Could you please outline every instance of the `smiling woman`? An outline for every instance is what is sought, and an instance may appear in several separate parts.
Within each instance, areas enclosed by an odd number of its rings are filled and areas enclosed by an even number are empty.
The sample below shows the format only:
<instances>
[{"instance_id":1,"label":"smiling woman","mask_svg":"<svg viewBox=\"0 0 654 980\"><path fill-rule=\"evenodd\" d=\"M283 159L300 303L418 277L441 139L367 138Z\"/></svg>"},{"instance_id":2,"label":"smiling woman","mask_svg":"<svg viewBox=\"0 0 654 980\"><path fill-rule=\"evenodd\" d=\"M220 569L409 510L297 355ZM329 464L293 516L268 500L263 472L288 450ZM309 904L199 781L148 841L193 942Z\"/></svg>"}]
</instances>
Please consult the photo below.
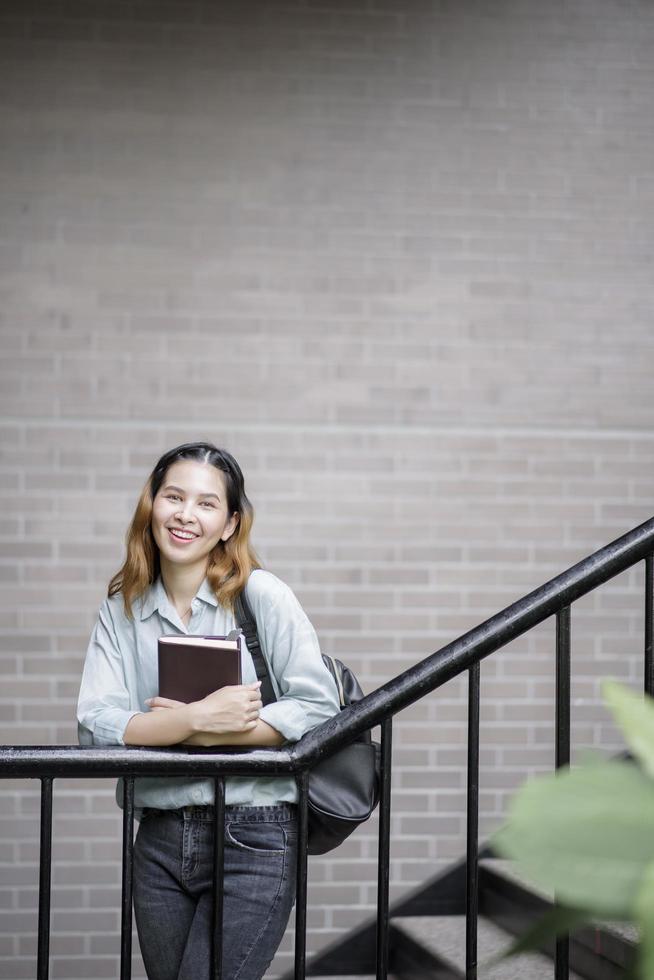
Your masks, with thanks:
<instances>
[{"instance_id":1,"label":"smiling woman","mask_svg":"<svg viewBox=\"0 0 654 980\"><path fill-rule=\"evenodd\" d=\"M335 684L321 657L315 632L289 587L261 567L248 539L254 518L239 465L229 453L205 442L180 446L161 457L143 489L128 533L126 561L112 580L88 648L78 706L81 742L93 744L272 746L294 740L340 710ZM140 823L135 845L134 903L141 948L149 980L209 980L210 966L213 858L213 783L209 779L137 779L135 797ZM223 977L259 980L269 965L283 934L293 902L297 788L292 777L232 778L226 781L225 858L223 925ZM277 700L263 707L254 665L246 644L242 643L242 684L219 689L201 700L187 704L158 697L157 646L161 634L224 635L235 629L234 602L243 590L252 609Z\"/></svg>"},{"instance_id":2,"label":"smiling woman","mask_svg":"<svg viewBox=\"0 0 654 980\"><path fill-rule=\"evenodd\" d=\"M151 522L152 535L159 550L160 561L172 575L183 568L189 579L189 570L201 566L203 578L209 557L219 542L229 540L238 525L238 512L230 513L227 504L227 495L224 475L214 467L187 460L172 464L167 472L165 483L158 491L153 502ZM183 607L186 603L183 587L177 590L177 596ZM177 609L183 619L190 611L189 607L184 611Z\"/></svg>"},{"instance_id":3,"label":"smiling woman","mask_svg":"<svg viewBox=\"0 0 654 980\"><path fill-rule=\"evenodd\" d=\"M245 492L244 478L238 463L231 454L208 443L190 443L177 447L163 455L150 475L139 498L127 537L127 554L124 564L109 584L109 596L121 594L127 615L132 617L132 602L146 590L159 576L163 558L160 549L162 540L172 541L172 533L167 530L161 535L161 520L153 515L155 510L168 505L175 511L169 515L171 526L196 532L192 521L174 518L177 513L183 519L194 502L200 512L210 511L213 503L228 512L228 520L234 520L234 526L225 528L224 533L218 536L204 563L199 563L199 569L207 578L221 604L232 605L236 597L245 587L251 571L260 567L258 559L250 543L250 535L254 518L253 508ZM181 552L168 552L170 571L181 558ZM176 485L184 481L172 479L181 469L190 482L188 487ZM197 500L184 499L195 495Z\"/></svg>"}]
</instances>

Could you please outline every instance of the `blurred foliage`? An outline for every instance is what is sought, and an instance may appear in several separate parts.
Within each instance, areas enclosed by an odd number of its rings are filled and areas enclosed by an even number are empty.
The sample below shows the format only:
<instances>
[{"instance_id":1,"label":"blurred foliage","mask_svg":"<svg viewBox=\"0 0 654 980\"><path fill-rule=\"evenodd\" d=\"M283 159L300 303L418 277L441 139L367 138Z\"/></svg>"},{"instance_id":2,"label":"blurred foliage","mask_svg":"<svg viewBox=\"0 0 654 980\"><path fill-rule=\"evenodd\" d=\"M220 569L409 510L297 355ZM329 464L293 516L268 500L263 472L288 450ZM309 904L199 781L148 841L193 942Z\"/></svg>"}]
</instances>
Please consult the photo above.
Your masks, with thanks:
<instances>
[{"instance_id":1,"label":"blurred foliage","mask_svg":"<svg viewBox=\"0 0 654 980\"><path fill-rule=\"evenodd\" d=\"M602 694L634 758L621 760L590 758L581 766L534 779L521 788L512 802L507 822L491 842L498 855L517 861L529 878L555 893L558 905L508 952L512 954L540 946L545 940L585 924L609 919L633 922L639 927L641 939L635 968L638 980L654 980L654 699L637 694L614 681L604 681Z\"/></svg>"}]
</instances>

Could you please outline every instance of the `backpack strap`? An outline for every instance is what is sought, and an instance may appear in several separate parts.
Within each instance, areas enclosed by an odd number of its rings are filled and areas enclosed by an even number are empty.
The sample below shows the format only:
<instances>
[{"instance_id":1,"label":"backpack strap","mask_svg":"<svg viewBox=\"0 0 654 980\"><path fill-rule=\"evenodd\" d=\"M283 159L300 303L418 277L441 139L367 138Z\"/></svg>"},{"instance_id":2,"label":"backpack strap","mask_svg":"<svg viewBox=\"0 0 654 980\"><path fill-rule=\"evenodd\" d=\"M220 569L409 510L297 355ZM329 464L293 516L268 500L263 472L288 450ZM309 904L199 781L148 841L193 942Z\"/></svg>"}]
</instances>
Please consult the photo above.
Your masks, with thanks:
<instances>
[{"instance_id":1,"label":"backpack strap","mask_svg":"<svg viewBox=\"0 0 654 980\"><path fill-rule=\"evenodd\" d=\"M261 682L261 696L264 706L277 700L270 676L269 670L260 645L256 620L247 598L245 589L236 598L234 610L237 625L243 631L248 649L252 657L257 677Z\"/></svg>"}]
</instances>

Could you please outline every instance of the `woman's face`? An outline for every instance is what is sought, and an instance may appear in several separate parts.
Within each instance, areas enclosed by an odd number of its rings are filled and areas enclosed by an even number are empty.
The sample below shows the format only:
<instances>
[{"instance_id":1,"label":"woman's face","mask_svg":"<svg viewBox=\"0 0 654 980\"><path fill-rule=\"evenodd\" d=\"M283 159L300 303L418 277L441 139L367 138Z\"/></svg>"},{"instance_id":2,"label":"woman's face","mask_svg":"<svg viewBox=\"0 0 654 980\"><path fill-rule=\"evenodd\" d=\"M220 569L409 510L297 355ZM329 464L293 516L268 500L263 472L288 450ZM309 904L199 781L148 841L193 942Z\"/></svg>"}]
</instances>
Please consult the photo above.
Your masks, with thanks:
<instances>
[{"instance_id":1,"label":"woman's face","mask_svg":"<svg viewBox=\"0 0 654 980\"><path fill-rule=\"evenodd\" d=\"M237 526L238 518L228 513L224 474L213 466L189 460L182 460L171 465L167 471L153 502L151 527L154 539L159 549L162 561L185 565L208 564L209 556L217 543L230 537Z\"/></svg>"}]
</instances>

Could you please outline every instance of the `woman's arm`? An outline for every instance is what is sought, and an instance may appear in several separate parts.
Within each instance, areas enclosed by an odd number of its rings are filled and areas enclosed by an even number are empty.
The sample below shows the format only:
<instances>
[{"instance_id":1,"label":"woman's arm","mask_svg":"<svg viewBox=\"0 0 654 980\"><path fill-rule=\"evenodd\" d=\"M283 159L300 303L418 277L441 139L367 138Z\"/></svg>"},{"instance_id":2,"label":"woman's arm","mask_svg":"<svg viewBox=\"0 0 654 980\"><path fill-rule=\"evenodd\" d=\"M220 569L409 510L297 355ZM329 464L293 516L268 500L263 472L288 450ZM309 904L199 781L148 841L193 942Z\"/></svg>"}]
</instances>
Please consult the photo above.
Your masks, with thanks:
<instances>
[{"instance_id":1,"label":"woman's arm","mask_svg":"<svg viewBox=\"0 0 654 980\"><path fill-rule=\"evenodd\" d=\"M218 742L193 742L188 744L263 744L259 742L234 740L252 735L259 723L259 712L262 705L259 691L260 681L247 685L227 686L196 702L186 704L157 697L146 701L153 710L136 714L129 720L123 736L125 744L164 746L182 743L195 736L203 735L223 739Z\"/></svg>"},{"instance_id":2,"label":"woman's arm","mask_svg":"<svg viewBox=\"0 0 654 980\"><path fill-rule=\"evenodd\" d=\"M264 705L259 718L280 733L287 742L294 742L300 739L305 733L339 712L340 706L334 679L323 661L316 633L306 614L290 588L268 572L258 570L253 572L247 587L247 595L256 620L259 639L273 682L276 686L277 700Z\"/></svg>"},{"instance_id":3,"label":"woman's arm","mask_svg":"<svg viewBox=\"0 0 654 980\"><path fill-rule=\"evenodd\" d=\"M144 746L165 746L182 743L194 733L191 718L190 705L184 705L177 708L171 708L165 711L152 711L135 714L129 721L123 735L123 743Z\"/></svg>"},{"instance_id":4,"label":"woman's arm","mask_svg":"<svg viewBox=\"0 0 654 980\"><path fill-rule=\"evenodd\" d=\"M88 647L77 710L81 743L98 745L127 744L147 746L165 746L179 744L188 739L198 738L193 744L278 745L276 730L262 722L258 728L259 712L262 706L259 682L222 688L199 701L189 704L156 698L145 702L151 708L165 706L168 710L140 711L127 685L124 658L132 648L121 649L114 621L118 599L106 599L102 606Z\"/></svg>"},{"instance_id":5,"label":"woman's arm","mask_svg":"<svg viewBox=\"0 0 654 980\"><path fill-rule=\"evenodd\" d=\"M254 728L246 732L236 733L215 734L204 732L199 732L186 739L183 744L209 747L222 745L252 747L278 747L286 741L278 731L264 721L258 720Z\"/></svg>"},{"instance_id":6,"label":"woman's arm","mask_svg":"<svg viewBox=\"0 0 654 980\"><path fill-rule=\"evenodd\" d=\"M77 707L78 732L81 744L101 746L123 744L123 734L130 720L138 711L127 684L124 658L118 636L122 610L120 597L112 597L104 600L91 636L86 654Z\"/></svg>"}]
</instances>

